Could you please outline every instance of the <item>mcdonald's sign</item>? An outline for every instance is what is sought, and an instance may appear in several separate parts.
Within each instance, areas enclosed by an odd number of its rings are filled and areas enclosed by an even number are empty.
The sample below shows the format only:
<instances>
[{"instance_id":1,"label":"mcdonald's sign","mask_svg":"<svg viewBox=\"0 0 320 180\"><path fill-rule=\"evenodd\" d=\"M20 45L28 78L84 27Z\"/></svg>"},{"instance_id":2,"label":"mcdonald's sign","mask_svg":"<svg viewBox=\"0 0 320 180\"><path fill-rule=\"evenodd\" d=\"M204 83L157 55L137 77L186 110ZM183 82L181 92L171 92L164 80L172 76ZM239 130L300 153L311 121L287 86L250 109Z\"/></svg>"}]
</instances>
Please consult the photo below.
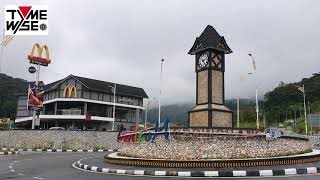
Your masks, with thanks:
<instances>
[{"instance_id":1,"label":"mcdonald's sign","mask_svg":"<svg viewBox=\"0 0 320 180\"><path fill-rule=\"evenodd\" d=\"M47 45L45 45L41 46L41 45L37 43L33 45L30 55L28 55L28 59L30 60L30 63L39 65L48 66L51 62L50 58L49 49ZM37 50L38 55L36 56L34 56L35 50L36 48ZM42 55L43 51L47 51L45 53L45 57L42 57Z\"/></svg>"},{"instance_id":2,"label":"mcdonald's sign","mask_svg":"<svg viewBox=\"0 0 320 180\"><path fill-rule=\"evenodd\" d=\"M77 91L75 87L76 86L69 87L71 86L66 86L64 90L64 95L63 93L64 97L72 98L71 97L77 98Z\"/></svg>"}]
</instances>

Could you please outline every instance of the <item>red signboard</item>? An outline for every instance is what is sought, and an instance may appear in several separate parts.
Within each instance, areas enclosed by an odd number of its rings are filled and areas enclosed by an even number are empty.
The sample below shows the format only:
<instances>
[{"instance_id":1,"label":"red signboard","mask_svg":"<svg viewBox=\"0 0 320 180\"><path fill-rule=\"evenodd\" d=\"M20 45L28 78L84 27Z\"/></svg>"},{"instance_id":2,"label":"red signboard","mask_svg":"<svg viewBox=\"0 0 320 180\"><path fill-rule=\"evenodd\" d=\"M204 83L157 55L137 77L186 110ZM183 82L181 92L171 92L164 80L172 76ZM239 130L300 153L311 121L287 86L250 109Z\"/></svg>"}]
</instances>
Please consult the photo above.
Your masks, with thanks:
<instances>
[{"instance_id":1,"label":"red signboard","mask_svg":"<svg viewBox=\"0 0 320 180\"><path fill-rule=\"evenodd\" d=\"M92 120L91 119L91 115L86 115L86 116L85 120L88 121Z\"/></svg>"},{"instance_id":2,"label":"red signboard","mask_svg":"<svg viewBox=\"0 0 320 180\"><path fill-rule=\"evenodd\" d=\"M29 85L28 92L28 109L35 110L37 110L43 108L43 103L44 91L39 91L38 93L35 89L31 89Z\"/></svg>"}]
</instances>

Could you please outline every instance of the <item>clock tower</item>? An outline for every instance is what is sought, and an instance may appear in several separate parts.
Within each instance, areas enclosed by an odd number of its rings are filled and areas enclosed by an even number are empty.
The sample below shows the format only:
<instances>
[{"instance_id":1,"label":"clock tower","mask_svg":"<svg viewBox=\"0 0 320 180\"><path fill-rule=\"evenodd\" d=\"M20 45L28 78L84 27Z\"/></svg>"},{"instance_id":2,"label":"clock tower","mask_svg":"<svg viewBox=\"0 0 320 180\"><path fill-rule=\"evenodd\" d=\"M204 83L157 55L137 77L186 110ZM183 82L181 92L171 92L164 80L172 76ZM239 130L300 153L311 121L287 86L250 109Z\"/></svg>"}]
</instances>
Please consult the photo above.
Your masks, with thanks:
<instances>
[{"instance_id":1,"label":"clock tower","mask_svg":"<svg viewBox=\"0 0 320 180\"><path fill-rule=\"evenodd\" d=\"M195 55L196 88L196 106L192 110L188 112L188 123L189 127L232 127L232 111L225 106L224 72L225 70L225 54L230 54L232 51L227 44L223 36L220 36L212 26L208 25L199 37L198 36L188 54Z\"/></svg>"}]
</instances>

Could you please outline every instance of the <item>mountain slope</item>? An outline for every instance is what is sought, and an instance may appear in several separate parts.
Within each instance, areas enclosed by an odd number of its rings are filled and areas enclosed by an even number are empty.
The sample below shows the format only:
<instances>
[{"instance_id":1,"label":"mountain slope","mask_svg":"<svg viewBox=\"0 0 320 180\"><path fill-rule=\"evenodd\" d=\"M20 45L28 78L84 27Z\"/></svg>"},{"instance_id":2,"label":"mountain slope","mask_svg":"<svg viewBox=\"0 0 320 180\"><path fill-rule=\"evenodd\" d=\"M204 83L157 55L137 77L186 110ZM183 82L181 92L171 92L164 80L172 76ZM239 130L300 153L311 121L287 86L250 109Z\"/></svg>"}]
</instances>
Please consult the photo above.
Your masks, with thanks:
<instances>
[{"instance_id":1,"label":"mountain slope","mask_svg":"<svg viewBox=\"0 0 320 180\"><path fill-rule=\"evenodd\" d=\"M12 119L14 119L16 115L17 101L17 97L18 93L22 93L22 92L26 91L27 81L23 80L24 79L14 78L0 73L0 117L8 117Z\"/></svg>"}]
</instances>

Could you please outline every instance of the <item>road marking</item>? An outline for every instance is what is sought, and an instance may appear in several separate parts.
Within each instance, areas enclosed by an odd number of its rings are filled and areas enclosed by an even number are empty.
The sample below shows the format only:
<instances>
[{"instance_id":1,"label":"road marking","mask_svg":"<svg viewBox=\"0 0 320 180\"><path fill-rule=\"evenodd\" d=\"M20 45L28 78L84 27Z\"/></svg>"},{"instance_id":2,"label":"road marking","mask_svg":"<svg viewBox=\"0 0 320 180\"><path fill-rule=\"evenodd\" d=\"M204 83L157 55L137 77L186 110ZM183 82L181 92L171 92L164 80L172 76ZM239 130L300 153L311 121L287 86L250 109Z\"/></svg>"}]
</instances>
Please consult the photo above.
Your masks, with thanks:
<instances>
[{"instance_id":1,"label":"road marking","mask_svg":"<svg viewBox=\"0 0 320 180\"><path fill-rule=\"evenodd\" d=\"M16 171L12 169L12 170L9 171L14 172Z\"/></svg>"},{"instance_id":2,"label":"road marking","mask_svg":"<svg viewBox=\"0 0 320 180\"><path fill-rule=\"evenodd\" d=\"M18 173L19 176L24 176L24 174L22 173Z\"/></svg>"},{"instance_id":3,"label":"road marking","mask_svg":"<svg viewBox=\"0 0 320 180\"><path fill-rule=\"evenodd\" d=\"M154 174L155 172L155 176L165 176L166 175L166 171L155 171Z\"/></svg>"},{"instance_id":4,"label":"road marking","mask_svg":"<svg viewBox=\"0 0 320 180\"><path fill-rule=\"evenodd\" d=\"M13 166L9 166L10 170L12 167Z\"/></svg>"},{"instance_id":5,"label":"road marking","mask_svg":"<svg viewBox=\"0 0 320 180\"><path fill-rule=\"evenodd\" d=\"M41 180L46 178L36 177L32 177L35 179L40 179Z\"/></svg>"}]
</instances>

